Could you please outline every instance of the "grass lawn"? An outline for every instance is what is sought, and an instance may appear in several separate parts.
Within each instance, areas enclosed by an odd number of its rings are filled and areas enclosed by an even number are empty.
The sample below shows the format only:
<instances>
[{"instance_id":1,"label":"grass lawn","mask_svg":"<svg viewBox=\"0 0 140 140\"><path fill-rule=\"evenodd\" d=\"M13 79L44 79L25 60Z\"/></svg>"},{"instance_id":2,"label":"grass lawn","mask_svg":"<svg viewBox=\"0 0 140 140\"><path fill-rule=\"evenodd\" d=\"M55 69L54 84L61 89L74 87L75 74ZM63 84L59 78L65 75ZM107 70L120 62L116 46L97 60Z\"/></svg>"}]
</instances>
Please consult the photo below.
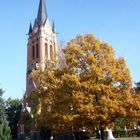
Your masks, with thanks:
<instances>
[{"instance_id":1,"label":"grass lawn","mask_svg":"<svg viewBox=\"0 0 140 140\"><path fill-rule=\"evenodd\" d=\"M128 138L116 138L116 140L140 140L140 137L130 137ZM97 140L99 139L91 138L89 139L92 140Z\"/></svg>"},{"instance_id":2,"label":"grass lawn","mask_svg":"<svg viewBox=\"0 0 140 140\"><path fill-rule=\"evenodd\" d=\"M140 137L131 137L129 138L116 138L116 140L140 140Z\"/></svg>"}]
</instances>

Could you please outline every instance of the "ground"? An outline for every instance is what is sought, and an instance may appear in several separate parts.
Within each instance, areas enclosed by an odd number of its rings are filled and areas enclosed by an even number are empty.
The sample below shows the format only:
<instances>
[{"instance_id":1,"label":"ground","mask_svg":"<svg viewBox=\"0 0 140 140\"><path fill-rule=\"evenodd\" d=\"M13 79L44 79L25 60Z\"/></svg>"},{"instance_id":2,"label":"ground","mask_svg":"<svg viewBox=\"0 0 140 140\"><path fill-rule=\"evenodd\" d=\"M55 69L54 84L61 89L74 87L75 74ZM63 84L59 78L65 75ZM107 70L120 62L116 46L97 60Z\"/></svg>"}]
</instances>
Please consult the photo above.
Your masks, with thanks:
<instances>
[{"instance_id":1,"label":"ground","mask_svg":"<svg viewBox=\"0 0 140 140\"><path fill-rule=\"evenodd\" d=\"M140 140L140 137L131 137L133 138L130 137L128 138L116 138L116 140ZM93 138L90 138L90 140L96 140L98 139Z\"/></svg>"}]
</instances>

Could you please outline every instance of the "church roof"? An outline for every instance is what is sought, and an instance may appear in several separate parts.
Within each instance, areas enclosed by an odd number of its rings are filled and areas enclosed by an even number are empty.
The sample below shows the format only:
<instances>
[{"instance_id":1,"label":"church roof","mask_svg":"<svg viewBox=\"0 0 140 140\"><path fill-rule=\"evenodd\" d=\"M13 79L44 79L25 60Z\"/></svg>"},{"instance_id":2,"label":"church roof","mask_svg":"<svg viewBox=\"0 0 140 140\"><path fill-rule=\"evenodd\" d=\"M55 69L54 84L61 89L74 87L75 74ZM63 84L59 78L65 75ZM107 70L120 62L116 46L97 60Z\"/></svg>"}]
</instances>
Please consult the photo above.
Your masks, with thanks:
<instances>
[{"instance_id":1,"label":"church roof","mask_svg":"<svg viewBox=\"0 0 140 140\"><path fill-rule=\"evenodd\" d=\"M45 22L47 19L47 13L46 9L45 0L40 0L39 7L38 11L37 20L40 26L43 26Z\"/></svg>"}]
</instances>

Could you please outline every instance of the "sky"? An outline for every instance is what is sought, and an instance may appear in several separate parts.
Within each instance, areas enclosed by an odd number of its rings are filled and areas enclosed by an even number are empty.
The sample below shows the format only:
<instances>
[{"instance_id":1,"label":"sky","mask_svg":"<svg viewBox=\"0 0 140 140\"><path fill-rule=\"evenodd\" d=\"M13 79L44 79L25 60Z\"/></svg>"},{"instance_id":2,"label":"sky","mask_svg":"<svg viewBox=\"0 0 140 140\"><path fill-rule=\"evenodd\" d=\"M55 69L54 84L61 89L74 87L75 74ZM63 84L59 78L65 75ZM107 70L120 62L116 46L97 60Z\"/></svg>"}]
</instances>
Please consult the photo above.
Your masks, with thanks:
<instances>
[{"instance_id":1,"label":"sky","mask_svg":"<svg viewBox=\"0 0 140 140\"><path fill-rule=\"evenodd\" d=\"M57 38L58 42L64 41L66 43L73 38L78 34L92 33L99 39L111 45L114 49L117 57L124 57L131 74L132 80L136 82L140 80L140 0L46 0L47 13L50 23L54 20L57 33ZM1 0L0 9L0 86L5 92L2 96L6 99L10 97L14 99L17 98L22 99L24 92L25 94L26 76L27 49L28 32L30 21L32 24L37 16L39 0Z\"/></svg>"}]
</instances>

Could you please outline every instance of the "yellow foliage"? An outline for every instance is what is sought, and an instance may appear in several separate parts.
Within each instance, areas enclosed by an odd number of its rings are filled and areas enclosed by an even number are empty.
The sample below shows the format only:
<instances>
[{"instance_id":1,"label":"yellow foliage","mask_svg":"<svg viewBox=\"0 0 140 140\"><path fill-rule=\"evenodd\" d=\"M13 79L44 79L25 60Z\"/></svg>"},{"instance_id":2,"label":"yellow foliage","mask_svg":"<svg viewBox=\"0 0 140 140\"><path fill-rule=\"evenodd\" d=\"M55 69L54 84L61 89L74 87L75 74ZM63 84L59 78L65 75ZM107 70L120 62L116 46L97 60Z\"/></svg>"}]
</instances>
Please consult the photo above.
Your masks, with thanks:
<instances>
[{"instance_id":1,"label":"yellow foliage","mask_svg":"<svg viewBox=\"0 0 140 140\"><path fill-rule=\"evenodd\" d=\"M91 34L87 34L83 36L79 34L75 39L71 40L63 50L63 58L58 62L59 66L54 68L52 67L47 68L43 71L40 69L33 72L32 76L37 85L37 88L31 96L30 100L34 97L37 102L32 108L34 114L35 114L37 122L41 125L45 126L55 131L73 131L83 127L83 126L89 129L93 128L95 126L106 125L115 123L116 119L121 118L128 120L132 120L140 116L139 112L140 108L140 99L131 94L131 79L130 74L125 62L124 58L116 58L113 48L109 45L97 39ZM37 115L37 111L40 107L41 112Z\"/></svg>"}]
</instances>

